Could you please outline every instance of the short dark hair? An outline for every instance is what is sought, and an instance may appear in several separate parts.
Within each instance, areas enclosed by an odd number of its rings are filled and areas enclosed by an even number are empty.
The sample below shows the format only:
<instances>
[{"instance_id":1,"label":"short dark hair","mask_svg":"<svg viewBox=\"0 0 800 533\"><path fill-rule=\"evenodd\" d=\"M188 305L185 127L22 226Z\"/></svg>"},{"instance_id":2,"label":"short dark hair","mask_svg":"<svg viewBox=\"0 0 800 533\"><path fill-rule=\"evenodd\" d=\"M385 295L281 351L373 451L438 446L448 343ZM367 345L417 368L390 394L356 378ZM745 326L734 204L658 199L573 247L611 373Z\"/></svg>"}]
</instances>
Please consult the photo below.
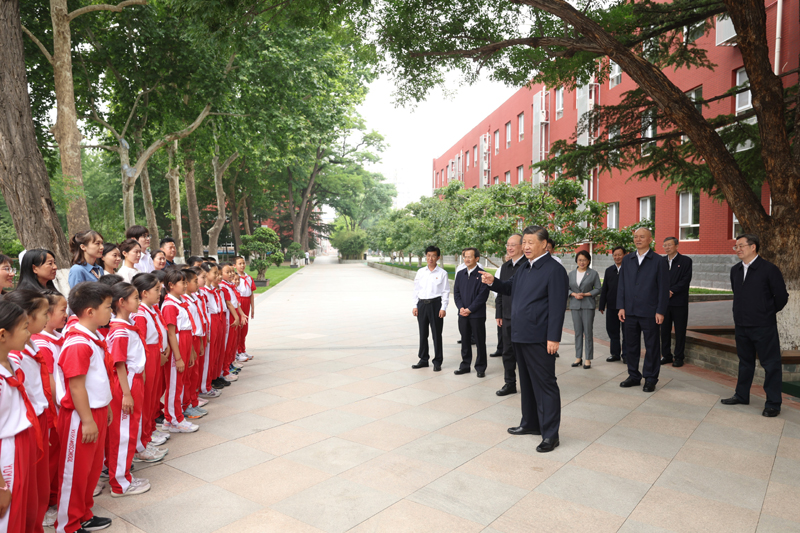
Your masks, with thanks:
<instances>
[{"instance_id":1,"label":"short dark hair","mask_svg":"<svg viewBox=\"0 0 800 533\"><path fill-rule=\"evenodd\" d=\"M133 277L132 281L132 285L138 290L140 295L143 291L151 290L158 286L159 282L158 278L154 275L150 273L138 273Z\"/></svg>"},{"instance_id":2,"label":"short dark hair","mask_svg":"<svg viewBox=\"0 0 800 533\"><path fill-rule=\"evenodd\" d=\"M167 271L163 269L161 270L154 270L151 274L156 277L159 281L163 283L166 277Z\"/></svg>"},{"instance_id":3,"label":"short dark hair","mask_svg":"<svg viewBox=\"0 0 800 533\"><path fill-rule=\"evenodd\" d=\"M201 267L205 272L209 272L212 268L216 268L219 269L219 265L215 263L211 262L204 262L201 266Z\"/></svg>"},{"instance_id":4,"label":"short dark hair","mask_svg":"<svg viewBox=\"0 0 800 533\"><path fill-rule=\"evenodd\" d=\"M548 230L540 226L536 225L531 225L526 227L523 231L523 235L535 235L539 241L549 241L549 234Z\"/></svg>"},{"instance_id":5,"label":"short dark hair","mask_svg":"<svg viewBox=\"0 0 800 533\"><path fill-rule=\"evenodd\" d=\"M115 250L119 250L119 247L114 243L106 242L103 246L103 250L101 258L96 261L96 264L100 266L106 271L106 266L104 263L103 257L107 254Z\"/></svg>"},{"instance_id":6,"label":"short dark hair","mask_svg":"<svg viewBox=\"0 0 800 533\"><path fill-rule=\"evenodd\" d=\"M142 247L137 240L133 238L129 238L119 245L119 249L120 253L124 256L131 251L136 247Z\"/></svg>"},{"instance_id":7,"label":"short dark hair","mask_svg":"<svg viewBox=\"0 0 800 533\"><path fill-rule=\"evenodd\" d=\"M591 263L591 256L588 251L584 250L581 250L576 253L575 260L577 264L577 261L578 257L583 256L587 257L586 258L589 262L590 265Z\"/></svg>"},{"instance_id":8,"label":"short dark hair","mask_svg":"<svg viewBox=\"0 0 800 533\"><path fill-rule=\"evenodd\" d=\"M465 252L469 251L473 251L474 255L474 258L478 258L480 257L480 253L477 248L471 247L467 247L469 248L464 248L462 251L462 256Z\"/></svg>"},{"instance_id":9,"label":"short dark hair","mask_svg":"<svg viewBox=\"0 0 800 533\"><path fill-rule=\"evenodd\" d=\"M45 305L49 308L49 302L46 296L39 291L24 288L22 289L17 289L5 295L3 299L11 302L17 305L27 312L29 315L34 311Z\"/></svg>"},{"instance_id":10,"label":"short dark hair","mask_svg":"<svg viewBox=\"0 0 800 533\"><path fill-rule=\"evenodd\" d=\"M234 256L231 261L234 265L239 259L244 260L245 260L245 258L241 256Z\"/></svg>"},{"instance_id":11,"label":"short dark hair","mask_svg":"<svg viewBox=\"0 0 800 533\"><path fill-rule=\"evenodd\" d=\"M168 243L175 243L175 240L171 237L168 236L163 238L160 241L159 248L163 248L164 245Z\"/></svg>"},{"instance_id":12,"label":"short dark hair","mask_svg":"<svg viewBox=\"0 0 800 533\"><path fill-rule=\"evenodd\" d=\"M127 230L125 236L126 239L138 239L145 236L150 236L149 231L146 227L139 225L131 225Z\"/></svg>"},{"instance_id":13,"label":"short dark hair","mask_svg":"<svg viewBox=\"0 0 800 533\"><path fill-rule=\"evenodd\" d=\"M679 245L679 239L673 236L668 236L670 237L666 237L663 242L665 242L669 240L672 240L676 246Z\"/></svg>"},{"instance_id":14,"label":"short dark hair","mask_svg":"<svg viewBox=\"0 0 800 533\"><path fill-rule=\"evenodd\" d=\"M137 290L135 286L126 282L122 282L115 284L112 288L112 309L116 315L119 311L119 300L126 300L135 293L137 293Z\"/></svg>"},{"instance_id":15,"label":"short dark hair","mask_svg":"<svg viewBox=\"0 0 800 533\"><path fill-rule=\"evenodd\" d=\"M97 282L98 283L111 287L116 284L125 280L122 276L114 274L107 274L100 277Z\"/></svg>"},{"instance_id":16,"label":"short dark hair","mask_svg":"<svg viewBox=\"0 0 800 533\"><path fill-rule=\"evenodd\" d=\"M82 282L77 284L71 289L68 300L69 308L76 316L80 317L86 309L97 309L108 299L114 298L111 287L102 283L94 282Z\"/></svg>"},{"instance_id":17,"label":"short dark hair","mask_svg":"<svg viewBox=\"0 0 800 533\"><path fill-rule=\"evenodd\" d=\"M198 256L190 256L187 261L188 266L192 266L195 264L194 263L198 262L202 263L204 260L202 257Z\"/></svg>"},{"instance_id":18,"label":"short dark hair","mask_svg":"<svg viewBox=\"0 0 800 533\"><path fill-rule=\"evenodd\" d=\"M441 253L440 249L436 246L430 245L432 246L428 246L425 250L426 255L431 252L436 252L438 257L441 257Z\"/></svg>"},{"instance_id":19,"label":"short dark hair","mask_svg":"<svg viewBox=\"0 0 800 533\"><path fill-rule=\"evenodd\" d=\"M166 271L163 281L162 290L160 301L160 305L162 304L166 296L170 291L173 285L174 285L181 281L185 281L185 276L183 272L178 269Z\"/></svg>"},{"instance_id":20,"label":"short dark hair","mask_svg":"<svg viewBox=\"0 0 800 533\"><path fill-rule=\"evenodd\" d=\"M5 299L0 301L0 329L3 329L7 331L12 331L19 325L26 315L26 311L16 304Z\"/></svg>"},{"instance_id":21,"label":"short dark hair","mask_svg":"<svg viewBox=\"0 0 800 533\"><path fill-rule=\"evenodd\" d=\"M181 269L181 271L184 276L184 280L188 282L189 281L196 278L198 273L191 268L187 268L185 267Z\"/></svg>"},{"instance_id":22,"label":"short dark hair","mask_svg":"<svg viewBox=\"0 0 800 533\"><path fill-rule=\"evenodd\" d=\"M552 246L554 251L555 251L556 248L555 243L553 239L548 237L546 240L548 244Z\"/></svg>"},{"instance_id":23,"label":"short dark hair","mask_svg":"<svg viewBox=\"0 0 800 533\"><path fill-rule=\"evenodd\" d=\"M612 255L616 250L620 250L625 254L627 253L626 249L622 246L615 246L612 250Z\"/></svg>"},{"instance_id":24,"label":"short dark hair","mask_svg":"<svg viewBox=\"0 0 800 533\"><path fill-rule=\"evenodd\" d=\"M735 240L737 241L740 239L746 239L748 245L755 245L756 249L756 252L758 252L760 247L760 240L758 236L754 234L745 233L743 234L737 235Z\"/></svg>"}]
</instances>

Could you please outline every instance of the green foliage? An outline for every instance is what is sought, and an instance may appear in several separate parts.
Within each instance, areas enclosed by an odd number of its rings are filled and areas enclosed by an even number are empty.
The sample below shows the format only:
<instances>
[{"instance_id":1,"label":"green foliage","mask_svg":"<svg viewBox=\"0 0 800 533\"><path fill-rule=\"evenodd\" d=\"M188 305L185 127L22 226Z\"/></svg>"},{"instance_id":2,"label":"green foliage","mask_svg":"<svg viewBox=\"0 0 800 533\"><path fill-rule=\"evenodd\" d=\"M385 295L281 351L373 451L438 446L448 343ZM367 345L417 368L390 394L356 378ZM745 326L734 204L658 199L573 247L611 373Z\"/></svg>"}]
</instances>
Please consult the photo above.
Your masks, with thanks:
<instances>
[{"instance_id":1,"label":"green foliage","mask_svg":"<svg viewBox=\"0 0 800 533\"><path fill-rule=\"evenodd\" d=\"M367 249L367 235L365 231L360 229L352 230L343 229L335 231L330 238L331 245L341 253L343 259L361 259L361 255Z\"/></svg>"},{"instance_id":2,"label":"green foliage","mask_svg":"<svg viewBox=\"0 0 800 533\"><path fill-rule=\"evenodd\" d=\"M287 254L293 259L297 260L305 258L305 253L301 244L297 242L292 242L287 248Z\"/></svg>"},{"instance_id":3,"label":"green foliage","mask_svg":"<svg viewBox=\"0 0 800 533\"><path fill-rule=\"evenodd\" d=\"M242 235L242 246L239 253L249 256L250 260L250 267L256 271L257 275L256 279L260 281L265 279L265 274L267 270L271 265L280 266L284 260L284 256L280 248L279 238L275 232L271 229L263 227L258 227L252 235Z\"/></svg>"}]
</instances>

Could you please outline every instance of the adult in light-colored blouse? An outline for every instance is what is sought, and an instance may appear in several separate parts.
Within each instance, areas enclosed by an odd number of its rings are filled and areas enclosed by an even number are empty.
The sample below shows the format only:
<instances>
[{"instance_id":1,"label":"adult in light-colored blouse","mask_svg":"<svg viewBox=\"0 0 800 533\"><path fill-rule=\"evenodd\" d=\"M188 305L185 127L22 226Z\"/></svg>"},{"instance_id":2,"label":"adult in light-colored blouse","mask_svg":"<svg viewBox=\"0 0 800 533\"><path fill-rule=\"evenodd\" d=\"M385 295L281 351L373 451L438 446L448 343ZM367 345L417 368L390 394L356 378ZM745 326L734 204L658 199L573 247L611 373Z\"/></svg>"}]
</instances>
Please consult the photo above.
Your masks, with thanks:
<instances>
[{"instance_id":1,"label":"adult in light-colored blouse","mask_svg":"<svg viewBox=\"0 0 800 533\"><path fill-rule=\"evenodd\" d=\"M572 315L575 333L575 344L576 360L571 366L576 367L583 365L585 369L591 368L591 362L593 358L593 323L596 306L595 298L601 293L601 285L598 273L589 267L591 260L590 254L584 250L580 250L576 256L577 268L569 273L569 302ZM583 349L585 344L585 354Z\"/></svg>"},{"instance_id":2,"label":"adult in light-colored blouse","mask_svg":"<svg viewBox=\"0 0 800 533\"><path fill-rule=\"evenodd\" d=\"M130 238L120 244L119 249L123 257L123 266L115 273L122 277L124 281L131 283L134 276L139 273L138 269L134 266L139 262L141 255L141 247L139 243L136 239Z\"/></svg>"}]
</instances>

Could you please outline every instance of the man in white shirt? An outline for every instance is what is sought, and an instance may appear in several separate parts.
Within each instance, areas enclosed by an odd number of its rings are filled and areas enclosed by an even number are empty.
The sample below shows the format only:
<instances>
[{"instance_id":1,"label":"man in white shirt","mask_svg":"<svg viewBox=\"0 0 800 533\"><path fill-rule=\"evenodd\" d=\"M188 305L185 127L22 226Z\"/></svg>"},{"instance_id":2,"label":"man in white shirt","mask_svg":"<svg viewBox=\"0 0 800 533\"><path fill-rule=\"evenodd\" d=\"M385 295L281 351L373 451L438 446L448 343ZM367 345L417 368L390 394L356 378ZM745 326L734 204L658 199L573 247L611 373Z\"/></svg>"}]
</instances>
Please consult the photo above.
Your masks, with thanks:
<instances>
[{"instance_id":1,"label":"man in white shirt","mask_svg":"<svg viewBox=\"0 0 800 533\"><path fill-rule=\"evenodd\" d=\"M420 340L419 355L419 362L411 367L415 369L429 367L429 354L428 333L429 327L433 335L434 349L433 370L437 372L441 370L443 358L442 333L444 320L449 299L450 289L447 272L437 265L441 253L439 247L429 246L426 250L426 258L427 266L419 269L414 281L413 306L412 313L418 320Z\"/></svg>"}]
</instances>

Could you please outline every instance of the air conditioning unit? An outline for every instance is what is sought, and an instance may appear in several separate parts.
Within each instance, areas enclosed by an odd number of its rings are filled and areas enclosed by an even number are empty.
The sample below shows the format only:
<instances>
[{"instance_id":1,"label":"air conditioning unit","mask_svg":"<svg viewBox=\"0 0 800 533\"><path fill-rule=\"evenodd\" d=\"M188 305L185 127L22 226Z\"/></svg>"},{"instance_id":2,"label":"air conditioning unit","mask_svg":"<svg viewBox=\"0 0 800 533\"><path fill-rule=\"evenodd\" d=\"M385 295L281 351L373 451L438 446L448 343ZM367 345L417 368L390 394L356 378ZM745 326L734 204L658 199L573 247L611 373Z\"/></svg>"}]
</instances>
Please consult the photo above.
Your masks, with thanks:
<instances>
[{"instance_id":1,"label":"air conditioning unit","mask_svg":"<svg viewBox=\"0 0 800 533\"><path fill-rule=\"evenodd\" d=\"M549 123L547 110L543 109L540 112L540 123Z\"/></svg>"}]
</instances>

